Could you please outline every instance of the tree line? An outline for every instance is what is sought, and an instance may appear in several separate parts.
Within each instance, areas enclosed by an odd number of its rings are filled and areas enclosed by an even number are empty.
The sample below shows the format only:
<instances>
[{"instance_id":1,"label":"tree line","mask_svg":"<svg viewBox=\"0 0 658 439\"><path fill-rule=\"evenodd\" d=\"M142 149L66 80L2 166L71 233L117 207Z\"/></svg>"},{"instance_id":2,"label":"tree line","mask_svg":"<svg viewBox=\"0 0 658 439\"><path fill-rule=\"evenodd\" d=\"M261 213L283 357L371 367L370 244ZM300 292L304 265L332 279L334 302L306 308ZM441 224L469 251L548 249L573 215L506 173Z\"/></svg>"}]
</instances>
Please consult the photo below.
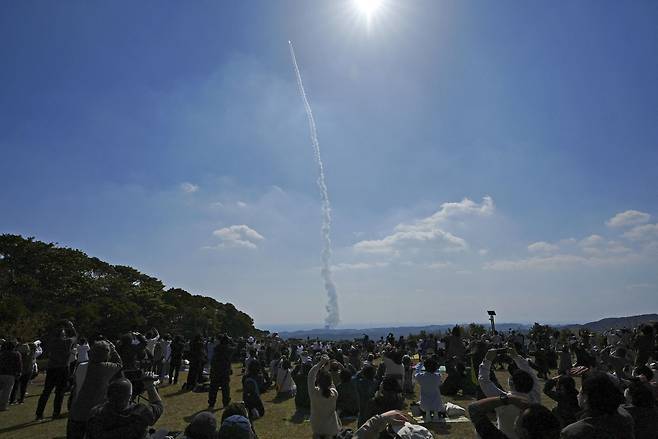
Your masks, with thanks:
<instances>
[{"instance_id":1,"label":"tree line","mask_svg":"<svg viewBox=\"0 0 658 439\"><path fill-rule=\"evenodd\" d=\"M198 334L211 335L223 332L233 336L257 333L252 318L229 303L221 303L210 297L192 294L180 288L166 288L161 281L128 266L110 264L76 249L66 248L17 235L1 234L0 239L0 336L15 336L29 341L41 337L50 326L62 319L72 320L80 333L89 337L100 334L112 339L130 330L146 330L153 327L188 337Z\"/></svg>"}]
</instances>

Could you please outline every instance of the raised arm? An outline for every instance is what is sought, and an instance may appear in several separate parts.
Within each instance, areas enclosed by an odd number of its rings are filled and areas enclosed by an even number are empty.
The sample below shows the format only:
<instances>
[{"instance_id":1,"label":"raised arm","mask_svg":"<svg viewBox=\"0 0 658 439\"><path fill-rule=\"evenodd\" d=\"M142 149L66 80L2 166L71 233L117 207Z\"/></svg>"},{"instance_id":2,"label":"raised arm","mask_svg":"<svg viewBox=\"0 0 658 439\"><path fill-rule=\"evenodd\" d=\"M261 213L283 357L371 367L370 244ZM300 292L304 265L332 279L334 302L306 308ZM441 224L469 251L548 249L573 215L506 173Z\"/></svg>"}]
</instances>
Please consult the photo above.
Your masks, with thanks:
<instances>
[{"instance_id":1,"label":"raised arm","mask_svg":"<svg viewBox=\"0 0 658 439\"><path fill-rule=\"evenodd\" d=\"M478 376L478 382L484 394L488 397L505 395L507 393L495 385L490 378L490 371L492 362L496 357L498 353L494 348L488 351L479 367Z\"/></svg>"},{"instance_id":2,"label":"raised arm","mask_svg":"<svg viewBox=\"0 0 658 439\"><path fill-rule=\"evenodd\" d=\"M329 359L324 357L311 368L308 374L307 380L307 384L309 392L316 389L315 383L316 381L317 375L320 369L326 365Z\"/></svg>"},{"instance_id":3,"label":"raised arm","mask_svg":"<svg viewBox=\"0 0 658 439\"><path fill-rule=\"evenodd\" d=\"M539 381L536 374L530 366L529 361L518 354L515 349L511 349L510 354L513 360L519 369L525 371L532 377L533 381L533 389L529 392L530 400L539 404L541 400L541 393Z\"/></svg>"}]
</instances>

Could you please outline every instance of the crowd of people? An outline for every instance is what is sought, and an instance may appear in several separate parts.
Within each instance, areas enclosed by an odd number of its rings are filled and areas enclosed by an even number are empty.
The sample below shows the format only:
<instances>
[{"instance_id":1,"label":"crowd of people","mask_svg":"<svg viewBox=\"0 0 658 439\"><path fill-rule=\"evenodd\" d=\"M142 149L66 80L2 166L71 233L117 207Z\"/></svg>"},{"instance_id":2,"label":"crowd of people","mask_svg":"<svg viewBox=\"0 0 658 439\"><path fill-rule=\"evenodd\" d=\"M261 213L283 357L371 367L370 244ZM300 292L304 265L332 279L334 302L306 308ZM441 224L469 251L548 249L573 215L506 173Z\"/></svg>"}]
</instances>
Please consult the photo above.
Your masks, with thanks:
<instances>
[{"instance_id":1,"label":"crowd of people","mask_svg":"<svg viewBox=\"0 0 658 439\"><path fill-rule=\"evenodd\" d=\"M28 342L9 338L0 342L0 411L23 403L29 383L39 374L37 359L44 353L45 382L34 413L36 421L42 420L53 390L52 419L60 418L66 401L67 413L67 439L175 437L191 439L257 438L255 420L267 416L262 394L275 392L275 401L294 400L296 418L309 418L313 438L432 437L427 427L467 414L481 439L584 438L658 439L658 387L654 378L658 340L658 324L593 333L586 330L557 332L538 325L528 333L517 331L466 332L458 326L448 333L374 339L367 337L346 342L329 342L318 340L284 340L273 334L232 338L225 334L187 339L152 328L143 334L133 330L112 341L99 334L88 340L78 334L70 320L58 323L43 341ZM197 414L182 433L153 429L165 408L158 392L159 385L178 385L181 370L188 370L180 391L207 392L208 410ZM231 400L231 378L234 372L241 374L242 401ZM465 408L445 400L446 396L472 402ZM552 411L542 404L542 394L556 402ZM214 415L220 390L222 414L219 420ZM507 386L500 385L499 377L508 376Z\"/></svg>"}]
</instances>

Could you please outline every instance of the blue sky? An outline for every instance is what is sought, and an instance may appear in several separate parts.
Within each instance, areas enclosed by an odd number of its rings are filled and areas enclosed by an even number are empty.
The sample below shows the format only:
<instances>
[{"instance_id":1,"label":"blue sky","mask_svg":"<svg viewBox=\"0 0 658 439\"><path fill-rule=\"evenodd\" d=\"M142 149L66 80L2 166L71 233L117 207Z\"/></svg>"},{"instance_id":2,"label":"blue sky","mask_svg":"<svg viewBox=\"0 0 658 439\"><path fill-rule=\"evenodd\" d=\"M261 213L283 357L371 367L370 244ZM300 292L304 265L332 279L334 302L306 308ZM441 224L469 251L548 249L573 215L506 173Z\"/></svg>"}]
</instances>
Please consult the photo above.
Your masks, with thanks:
<instances>
[{"instance_id":1,"label":"blue sky","mask_svg":"<svg viewBox=\"0 0 658 439\"><path fill-rule=\"evenodd\" d=\"M658 5L655 1L487 2L385 0L368 24L351 1L147 2L3 2L0 6L0 176L0 232L21 234L74 247L114 263L131 265L172 285L228 301L251 314L259 325L322 324L325 300L320 274L321 217L316 168L303 107L296 86L286 42L292 39L317 123L333 213L334 272L343 324L422 323L485 320L484 311L494 307L503 320L563 322L658 311Z\"/></svg>"}]
</instances>

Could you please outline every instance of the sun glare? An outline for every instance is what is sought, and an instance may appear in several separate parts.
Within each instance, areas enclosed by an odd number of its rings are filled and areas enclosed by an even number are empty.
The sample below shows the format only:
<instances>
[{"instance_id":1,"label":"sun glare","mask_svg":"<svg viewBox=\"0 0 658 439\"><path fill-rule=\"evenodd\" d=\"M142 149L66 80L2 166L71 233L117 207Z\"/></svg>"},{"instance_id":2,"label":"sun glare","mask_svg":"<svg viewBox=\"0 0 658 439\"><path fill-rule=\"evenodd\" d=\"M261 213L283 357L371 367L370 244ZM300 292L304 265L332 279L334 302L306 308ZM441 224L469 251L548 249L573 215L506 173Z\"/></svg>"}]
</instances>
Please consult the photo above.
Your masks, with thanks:
<instances>
[{"instance_id":1,"label":"sun glare","mask_svg":"<svg viewBox=\"0 0 658 439\"><path fill-rule=\"evenodd\" d=\"M354 0L356 7L361 14L365 15L367 19L371 18L373 14L375 14L382 4L382 0Z\"/></svg>"}]
</instances>

